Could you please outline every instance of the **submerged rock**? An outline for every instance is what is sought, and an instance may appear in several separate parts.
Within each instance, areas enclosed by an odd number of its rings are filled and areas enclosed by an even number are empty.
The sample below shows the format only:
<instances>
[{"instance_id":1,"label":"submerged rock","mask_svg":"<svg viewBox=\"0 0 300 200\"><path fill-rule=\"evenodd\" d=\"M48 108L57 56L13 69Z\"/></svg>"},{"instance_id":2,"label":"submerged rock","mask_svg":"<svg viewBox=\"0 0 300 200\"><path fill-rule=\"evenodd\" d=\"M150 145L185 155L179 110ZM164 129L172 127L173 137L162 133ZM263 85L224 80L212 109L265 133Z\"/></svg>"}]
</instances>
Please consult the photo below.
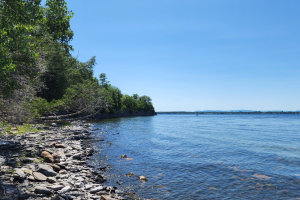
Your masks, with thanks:
<instances>
[{"instance_id":1,"label":"submerged rock","mask_svg":"<svg viewBox=\"0 0 300 200\"><path fill-rule=\"evenodd\" d=\"M139 176L138 179L142 181L148 181L148 179L144 176Z\"/></svg>"}]
</instances>

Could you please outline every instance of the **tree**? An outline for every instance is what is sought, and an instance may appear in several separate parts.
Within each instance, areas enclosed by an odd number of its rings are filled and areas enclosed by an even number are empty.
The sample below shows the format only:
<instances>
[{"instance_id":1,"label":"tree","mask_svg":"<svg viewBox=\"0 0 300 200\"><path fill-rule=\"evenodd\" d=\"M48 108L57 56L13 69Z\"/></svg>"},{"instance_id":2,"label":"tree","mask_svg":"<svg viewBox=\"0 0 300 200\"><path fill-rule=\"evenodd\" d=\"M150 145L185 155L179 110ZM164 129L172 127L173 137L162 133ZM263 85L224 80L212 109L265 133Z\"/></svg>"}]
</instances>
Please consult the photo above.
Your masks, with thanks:
<instances>
[{"instance_id":1,"label":"tree","mask_svg":"<svg viewBox=\"0 0 300 200\"><path fill-rule=\"evenodd\" d=\"M107 77L105 73L101 73L99 77L101 86L102 86L106 89L108 89L109 81L107 81Z\"/></svg>"}]
</instances>

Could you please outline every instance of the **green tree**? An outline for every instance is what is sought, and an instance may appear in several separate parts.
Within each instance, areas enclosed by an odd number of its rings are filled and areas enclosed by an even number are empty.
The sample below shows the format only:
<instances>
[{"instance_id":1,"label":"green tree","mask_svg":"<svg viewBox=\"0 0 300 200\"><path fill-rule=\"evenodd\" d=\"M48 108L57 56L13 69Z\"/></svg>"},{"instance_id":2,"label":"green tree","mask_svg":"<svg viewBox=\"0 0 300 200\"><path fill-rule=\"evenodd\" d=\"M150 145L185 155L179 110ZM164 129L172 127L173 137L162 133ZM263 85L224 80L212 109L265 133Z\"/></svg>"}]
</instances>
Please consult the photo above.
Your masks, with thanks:
<instances>
[{"instance_id":1,"label":"green tree","mask_svg":"<svg viewBox=\"0 0 300 200\"><path fill-rule=\"evenodd\" d=\"M105 73L101 73L99 77L101 86L105 88L106 89L108 89L109 83L109 81L107 81L107 77Z\"/></svg>"}]
</instances>

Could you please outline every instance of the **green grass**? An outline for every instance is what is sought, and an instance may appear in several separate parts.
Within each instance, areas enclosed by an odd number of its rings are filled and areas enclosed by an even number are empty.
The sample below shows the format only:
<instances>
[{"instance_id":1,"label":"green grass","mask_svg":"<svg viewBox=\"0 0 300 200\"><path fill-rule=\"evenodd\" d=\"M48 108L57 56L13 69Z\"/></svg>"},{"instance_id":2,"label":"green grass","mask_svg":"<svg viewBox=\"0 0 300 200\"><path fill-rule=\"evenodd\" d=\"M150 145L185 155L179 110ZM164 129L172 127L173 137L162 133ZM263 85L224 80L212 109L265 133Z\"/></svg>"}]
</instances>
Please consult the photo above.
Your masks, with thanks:
<instances>
[{"instance_id":1,"label":"green grass","mask_svg":"<svg viewBox=\"0 0 300 200\"><path fill-rule=\"evenodd\" d=\"M5 128L3 132L6 132L12 135L17 135L26 133L30 132L37 133L44 130L45 129L42 129L38 130L36 125L26 124L24 124L20 126L13 126L10 124L5 124L1 122L0 125L0 127L4 127L5 125Z\"/></svg>"}]
</instances>

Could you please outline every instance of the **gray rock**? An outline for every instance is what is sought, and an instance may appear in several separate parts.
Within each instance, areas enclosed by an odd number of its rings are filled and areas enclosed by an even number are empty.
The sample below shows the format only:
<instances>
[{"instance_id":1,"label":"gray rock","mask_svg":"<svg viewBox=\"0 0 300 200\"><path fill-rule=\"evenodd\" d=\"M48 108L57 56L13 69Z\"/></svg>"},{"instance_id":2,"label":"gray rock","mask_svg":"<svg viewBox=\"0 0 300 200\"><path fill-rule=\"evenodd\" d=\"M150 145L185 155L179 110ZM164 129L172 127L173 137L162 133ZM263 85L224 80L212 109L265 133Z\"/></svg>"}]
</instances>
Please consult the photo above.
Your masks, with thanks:
<instances>
[{"instance_id":1,"label":"gray rock","mask_svg":"<svg viewBox=\"0 0 300 200\"><path fill-rule=\"evenodd\" d=\"M57 191L62 189L66 186L60 185L50 185L52 186L47 186L47 188Z\"/></svg>"},{"instance_id":2,"label":"gray rock","mask_svg":"<svg viewBox=\"0 0 300 200\"><path fill-rule=\"evenodd\" d=\"M69 173L65 170L60 170L59 173L62 174L66 174Z\"/></svg>"},{"instance_id":3,"label":"gray rock","mask_svg":"<svg viewBox=\"0 0 300 200\"><path fill-rule=\"evenodd\" d=\"M19 168L15 168L14 171L15 171L14 178L21 179L25 179L26 178L26 174L20 169Z\"/></svg>"},{"instance_id":4,"label":"gray rock","mask_svg":"<svg viewBox=\"0 0 300 200\"><path fill-rule=\"evenodd\" d=\"M57 175L57 174L51 167L44 165L40 164L39 163L37 172L39 172L43 174L48 177L52 177Z\"/></svg>"},{"instance_id":5,"label":"gray rock","mask_svg":"<svg viewBox=\"0 0 300 200\"><path fill-rule=\"evenodd\" d=\"M41 181L46 181L47 179L48 178L41 173L37 172L33 172L33 176L36 180Z\"/></svg>"},{"instance_id":6,"label":"gray rock","mask_svg":"<svg viewBox=\"0 0 300 200\"><path fill-rule=\"evenodd\" d=\"M36 186L35 189L34 193L35 192L37 194L51 194L51 192L48 188L40 186Z\"/></svg>"},{"instance_id":7,"label":"gray rock","mask_svg":"<svg viewBox=\"0 0 300 200\"><path fill-rule=\"evenodd\" d=\"M67 186L63 188L59 193L59 194L63 194L68 192L72 189L71 188L70 186Z\"/></svg>"},{"instance_id":8,"label":"gray rock","mask_svg":"<svg viewBox=\"0 0 300 200\"><path fill-rule=\"evenodd\" d=\"M103 190L103 186L98 186L98 187L91 189L90 193L95 193L100 191Z\"/></svg>"},{"instance_id":9,"label":"gray rock","mask_svg":"<svg viewBox=\"0 0 300 200\"><path fill-rule=\"evenodd\" d=\"M56 181L57 180L53 177L47 177L47 180L46 181L50 183L55 183Z\"/></svg>"}]
</instances>

